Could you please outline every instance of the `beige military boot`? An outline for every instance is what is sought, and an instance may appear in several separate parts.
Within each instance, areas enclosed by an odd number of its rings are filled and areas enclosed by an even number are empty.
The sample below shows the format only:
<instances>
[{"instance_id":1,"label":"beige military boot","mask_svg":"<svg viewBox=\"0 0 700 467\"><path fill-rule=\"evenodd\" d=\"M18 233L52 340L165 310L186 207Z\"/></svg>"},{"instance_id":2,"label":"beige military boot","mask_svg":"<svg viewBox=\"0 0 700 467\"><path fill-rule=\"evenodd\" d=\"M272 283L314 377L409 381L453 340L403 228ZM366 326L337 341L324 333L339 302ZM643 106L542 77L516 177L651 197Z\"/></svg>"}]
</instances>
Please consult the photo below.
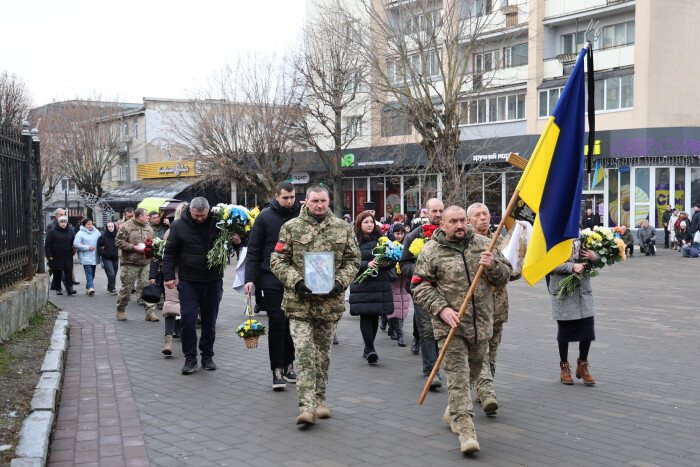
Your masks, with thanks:
<instances>
[{"instance_id":1,"label":"beige military boot","mask_svg":"<svg viewBox=\"0 0 700 467\"><path fill-rule=\"evenodd\" d=\"M314 424L317 420L317 413L309 409L304 409L296 419L296 425L303 424Z\"/></svg>"},{"instance_id":2,"label":"beige military boot","mask_svg":"<svg viewBox=\"0 0 700 467\"><path fill-rule=\"evenodd\" d=\"M446 407L445 411L443 415L442 419L446 424L450 426L451 431L456 434L458 434L458 432L453 425L451 416L449 412L449 407Z\"/></svg>"},{"instance_id":3,"label":"beige military boot","mask_svg":"<svg viewBox=\"0 0 700 467\"><path fill-rule=\"evenodd\" d=\"M484 411L487 416L496 416L499 406L496 397L492 395L488 395L480 398L481 403Z\"/></svg>"},{"instance_id":4,"label":"beige military boot","mask_svg":"<svg viewBox=\"0 0 700 467\"><path fill-rule=\"evenodd\" d=\"M468 453L479 452L480 448L475 431L475 429L471 417L467 416L461 416L454 424L454 428L458 430L459 433L460 447L461 452Z\"/></svg>"},{"instance_id":5,"label":"beige military boot","mask_svg":"<svg viewBox=\"0 0 700 467\"><path fill-rule=\"evenodd\" d=\"M324 402L322 402L317 406L316 410L316 414L319 419L326 419L331 418L331 415L329 410L326 406Z\"/></svg>"},{"instance_id":6,"label":"beige military boot","mask_svg":"<svg viewBox=\"0 0 700 467\"><path fill-rule=\"evenodd\" d=\"M159 319L153 312L148 312L145 317L145 320L148 321L156 322L160 320Z\"/></svg>"},{"instance_id":7,"label":"beige military boot","mask_svg":"<svg viewBox=\"0 0 700 467\"><path fill-rule=\"evenodd\" d=\"M122 321L126 321L127 319L124 311L118 311L116 315L117 320Z\"/></svg>"},{"instance_id":8,"label":"beige military boot","mask_svg":"<svg viewBox=\"0 0 700 467\"><path fill-rule=\"evenodd\" d=\"M172 342L173 338L172 335L166 335L165 338L165 345L163 349L162 348L162 353L167 356L171 356L172 354Z\"/></svg>"}]
</instances>

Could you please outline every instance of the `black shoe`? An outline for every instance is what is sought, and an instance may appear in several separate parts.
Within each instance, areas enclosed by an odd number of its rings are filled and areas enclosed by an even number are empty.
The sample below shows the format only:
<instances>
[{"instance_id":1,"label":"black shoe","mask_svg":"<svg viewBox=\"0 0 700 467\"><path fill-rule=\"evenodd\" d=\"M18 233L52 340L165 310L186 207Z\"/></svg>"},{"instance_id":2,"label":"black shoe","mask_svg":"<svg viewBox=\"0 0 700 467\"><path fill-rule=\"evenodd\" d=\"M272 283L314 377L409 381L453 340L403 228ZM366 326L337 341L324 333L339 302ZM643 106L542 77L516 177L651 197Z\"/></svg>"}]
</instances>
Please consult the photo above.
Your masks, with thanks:
<instances>
[{"instance_id":1,"label":"black shoe","mask_svg":"<svg viewBox=\"0 0 700 467\"><path fill-rule=\"evenodd\" d=\"M80 285L80 282L76 281L75 282L74 280L72 285Z\"/></svg>"},{"instance_id":2,"label":"black shoe","mask_svg":"<svg viewBox=\"0 0 700 467\"><path fill-rule=\"evenodd\" d=\"M419 339L414 337L411 347L411 351L414 355L418 355L420 351L419 343Z\"/></svg>"},{"instance_id":3,"label":"black shoe","mask_svg":"<svg viewBox=\"0 0 700 467\"><path fill-rule=\"evenodd\" d=\"M261 313L260 312L260 308L258 304L257 303L254 307L254 310L253 310L255 314Z\"/></svg>"},{"instance_id":4,"label":"black shoe","mask_svg":"<svg viewBox=\"0 0 700 467\"><path fill-rule=\"evenodd\" d=\"M186 357L186 361L184 367L183 365L182 370L181 369L182 374L190 374L194 372L194 371L197 367L197 358L195 357Z\"/></svg>"},{"instance_id":5,"label":"black shoe","mask_svg":"<svg viewBox=\"0 0 700 467\"><path fill-rule=\"evenodd\" d=\"M387 318L383 314L380 318L380 323L379 328L381 331L385 331L387 328Z\"/></svg>"},{"instance_id":6,"label":"black shoe","mask_svg":"<svg viewBox=\"0 0 700 467\"><path fill-rule=\"evenodd\" d=\"M293 364L289 364L286 368L283 373L283 376L286 381L290 383L296 383L297 379L297 375L294 370Z\"/></svg>"},{"instance_id":7,"label":"black shoe","mask_svg":"<svg viewBox=\"0 0 700 467\"><path fill-rule=\"evenodd\" d=\"M377 351L371 350L367 355L367 357L366 357L369 364L375 364L378 360L378 354L375 352Z\"/></svg>"},{"instance_id":8,"label":"black shoe","mask_svg":"<svg viewBox=\"0 0 700 467\"><path fill-rule=\"evenodd\" d=\"M283 372L282 368L277 368L273 370L273 381L272 386L273 390L282 390L286 388L286 382L283 376Z\"/></svg>"},{"instance_id":9,"label":"black shoe","mask_svg":"<svg viewBox=\"0 0 700 467\"><path fill-rule=\"evenodd\" d=\"M60 290L62 289L56 289L56 295L63 295L62 291Z\"/></svg>"},{"instance_id":10,"label":"black shoe","mask_svg":"<svg viewBox=\"0 0 700 467\"><path fill-rule=\"evenodd\" d=\"M338 345L339 343L338 338L337 340L337 335L334 335L333 339L333 343L334 345Z\"/></svg>"},{"instance_id":11,"label":"black shoe","mask_svg":"<svg viewBox=\"0 0 700 467\"><path fill-rule=\"evenodd\" d=\"M77 294L77 290L76 292L74 289L71 289L67 290L68 295L73 295Z\"/></svg>"},{"instance_id":12,"label":"black shoe","mask_svg":"<svg viewBox=\"0 0 700 467\"><path fill-rule=\"evenodd\" d=\"M136 292L136 291L135 287L132 287L131 294L135 294Z\"/></svg>"},{"instance_id":13,"label":"black shoe","mask_svg":"<svg viewBox=\"0 0 700 467\"><path fill-rule=\"evenodd\" d=\"M159 310L163 310L163 303L159 303L158 305L157 303L157 309Z\"/></svg>"},{"instance_id":14,"label":"black shoe","mask_svg":"<svg viewBox=\"0 0 700 467\"><path fill-rule=\"evenodd\" d=\"M202 356L201 361L201 365L203 369L212 371L217 369L217 367L213 360L211 356Z\"/></svg>"}]
</instances>

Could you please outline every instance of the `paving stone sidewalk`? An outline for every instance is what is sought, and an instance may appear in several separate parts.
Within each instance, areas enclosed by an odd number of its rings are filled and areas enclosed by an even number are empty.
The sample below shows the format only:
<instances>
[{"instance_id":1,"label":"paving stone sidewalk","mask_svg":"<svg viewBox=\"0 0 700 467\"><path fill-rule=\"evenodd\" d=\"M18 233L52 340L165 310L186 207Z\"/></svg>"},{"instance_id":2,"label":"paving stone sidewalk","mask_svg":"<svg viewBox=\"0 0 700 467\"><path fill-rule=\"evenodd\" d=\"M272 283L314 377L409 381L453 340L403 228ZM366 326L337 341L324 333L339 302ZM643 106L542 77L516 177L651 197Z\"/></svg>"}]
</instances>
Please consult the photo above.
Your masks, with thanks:
<instances>
[{"instance_id":1,"label":"paving stone sidewalk","mask_svg":"<svg viewBox=\"0 0 700 467\"><path fill-rule=\"evenodd\" d=\"M266 336L257 350L248 350L233 331L243 319L244 298L230 289L234 274L233 265L227 269L215 347L218 371L202 371L186 376L179 374L184 361L177 338L175 358L162 357L164 322L145 322L143 308L130 303L126 322L115 321L115 297L107 294L105 272L98 266L95 297L85 296L81 270L77 297L51 295L51 301L70 312L70 340L63 392L48 465L261 465L305 466L378 465L416 466L431 465L571 465L652 466L700 465L700 383L695 375L700 368L696 356L700 351L700 306L697 293L700 280L700 259L682 259L677 252L661 249L656 257L638 256L604 270L593 282L596 307L596 339L589 356L596 387L586 387L577 379L573 387L560 384L556 332L544 281L531 289L523 280L510 284L511 310L497 364L496 383L500 406L499 415L488 419L477 406L475 424L482 452L468 456L460 454L458 439L440 419L446 404L446 388L430 393L422 407L416 404L423 385L420 359L381 332L377 339L380 365L370 366L363 360L358 318L345 315L339 326L340 345L333 347L327 402L334 416L306 429L294 425L298 402L293 384L283 392L272 392ZM570 361L576 361L577 345L571 344ZM410 343L411 321L406 320L406 333ZM265 314L257 317L266 324Z\"/></svg>"}]
</instances>

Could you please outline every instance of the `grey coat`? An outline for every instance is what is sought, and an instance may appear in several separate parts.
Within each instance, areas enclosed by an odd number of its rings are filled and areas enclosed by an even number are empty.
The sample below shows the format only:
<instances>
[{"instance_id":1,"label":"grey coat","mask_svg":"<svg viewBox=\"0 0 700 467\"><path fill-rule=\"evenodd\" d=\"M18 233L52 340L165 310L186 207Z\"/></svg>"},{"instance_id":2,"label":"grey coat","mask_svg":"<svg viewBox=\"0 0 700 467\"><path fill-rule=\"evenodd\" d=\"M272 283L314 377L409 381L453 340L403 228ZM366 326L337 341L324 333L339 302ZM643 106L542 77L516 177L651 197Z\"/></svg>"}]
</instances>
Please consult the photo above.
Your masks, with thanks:
<instances>
[{"instance_id":1,"label":"grey coat","mask_svg":"<svg viewBox=\"0 0 700 467\"><path fill-rule=\"evenodd\" d=\"M591 283L591 279L589 273L583 273L580 286L575 289L572 295L560 300L557 296L561 288L558 283L573 272L573 267L575 263L572 261L568 261L553 270L550 274L549 291L552 304L552 311L553 319L558 320L575 320L594 316L594 304Z\"/></svg>"}]
</instances>

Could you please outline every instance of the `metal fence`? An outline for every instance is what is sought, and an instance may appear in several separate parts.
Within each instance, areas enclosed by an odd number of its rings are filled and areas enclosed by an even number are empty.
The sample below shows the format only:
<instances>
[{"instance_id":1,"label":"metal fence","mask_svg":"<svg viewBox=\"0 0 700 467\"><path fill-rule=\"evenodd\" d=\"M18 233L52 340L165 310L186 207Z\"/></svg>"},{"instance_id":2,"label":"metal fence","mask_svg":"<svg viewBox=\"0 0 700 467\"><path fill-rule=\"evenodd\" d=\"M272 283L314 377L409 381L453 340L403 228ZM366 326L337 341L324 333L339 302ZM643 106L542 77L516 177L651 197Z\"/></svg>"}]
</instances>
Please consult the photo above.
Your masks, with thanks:
<instances>
[{"instance_id":1,"label":"metal fence","mask_svg":"<svg viewBox=\"0 0 700 467\"><path fill-rule=\"evenodd\" d=\"M30 133L28 123L24 121L22 131L11 128L0 128L0 291L24 280L33 278L35 273L45 271L42 222L42 203L40 157L40 146L36 129Z\"/></svg>"}]
</instances>

